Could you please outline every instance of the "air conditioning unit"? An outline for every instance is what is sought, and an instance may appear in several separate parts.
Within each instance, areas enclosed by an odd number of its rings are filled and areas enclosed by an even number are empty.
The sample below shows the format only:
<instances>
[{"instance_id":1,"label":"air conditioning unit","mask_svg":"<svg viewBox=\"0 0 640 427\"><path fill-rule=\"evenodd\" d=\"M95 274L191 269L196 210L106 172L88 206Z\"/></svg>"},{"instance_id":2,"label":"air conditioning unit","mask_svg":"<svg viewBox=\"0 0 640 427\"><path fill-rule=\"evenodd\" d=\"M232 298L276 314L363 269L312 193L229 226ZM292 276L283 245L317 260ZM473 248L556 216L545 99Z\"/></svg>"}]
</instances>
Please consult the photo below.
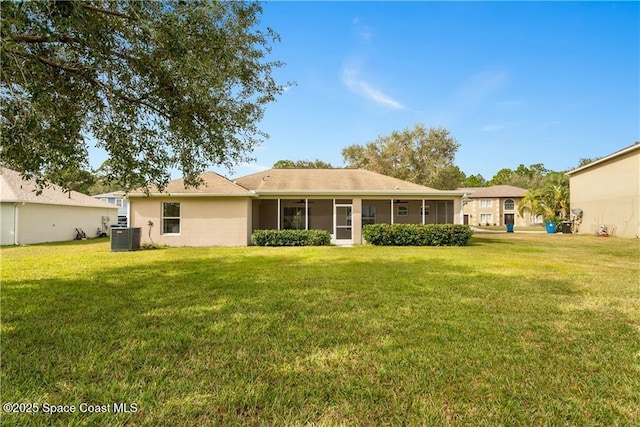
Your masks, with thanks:
<instances>
[{"instance_id":1,"label":"air conditioning unit","mask_svg":"<svg viewBox=\"0 0 640 427\"><path fill-rule=\"evenodd\" d=\"M140 250L141 232L141 227L129 228L111 227L111 252L131 251Z\"/></svg>"}]
</instances>

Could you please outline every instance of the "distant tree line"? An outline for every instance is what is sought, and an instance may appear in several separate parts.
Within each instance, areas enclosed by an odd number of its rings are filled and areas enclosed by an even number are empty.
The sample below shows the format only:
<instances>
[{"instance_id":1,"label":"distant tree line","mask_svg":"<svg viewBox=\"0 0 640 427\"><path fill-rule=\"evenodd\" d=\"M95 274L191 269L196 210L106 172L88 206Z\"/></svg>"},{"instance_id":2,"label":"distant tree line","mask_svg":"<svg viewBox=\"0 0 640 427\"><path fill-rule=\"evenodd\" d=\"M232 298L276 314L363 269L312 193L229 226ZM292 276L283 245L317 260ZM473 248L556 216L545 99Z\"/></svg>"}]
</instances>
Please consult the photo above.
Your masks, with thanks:
<instances>
[{"instance_id":1,"label":"distant tree line","mask_svg":"<svg viewBox=\"0 0 640 427\"><path fill-rule=\"evenodd\" d=\"M510 185L526 189L533 193L549 192L549 188L560 185L568 196L568 181L562 172L551 171L539 163L528 165L520 164L516 169L502 168L489 181L480 174L466 175L453 161L460 144L444 127L427 128L421 124L417 124L412 128L393 132L389 135L380 137L363 145L354 144L343 148L342 154L346 167L366 169L440 190L448 190L464 187L484 187L496 185ZM115 178L111 159L105 162L96 170L87 171L71 166L49 173L46 178L51 182L69 189L89 194L97 194L124 189ZM334 168L332 164L319 159L311 160L293 160L283 159L274 163L273 168ZM590 163L598 159L581 159L577 167ZM530 206L534 211L539 207L534 203Z\"/></svg>"},{"instance_id":2,"label":"distant tree line","mask_svg":"<svg viewBox=\"0 0 640 427\"><path fill-rule=\"evenodd\" d=\"M569 181L564 171L551 171L539 163L528 165L520 164L516 169L504 168L498 171L490 180L486 180L481 174L467 175L454 164L454 157L460 145L447 129L440 127L432 127L428 129L423 124L416 124L413 129L404 129L376 139L363 145L354 144L343 149L342 155L347 167L367 169L376 172L441 190L450 190L462 187L482 187L498 185L510 185L526 189L527 193L519 207L520 216L526 208L534 215L542 215L545 221L560 221L569 218ZM324 168L332 166L320 160L307 161L280 160L273 165L277 168ZM579 168L597 159L580 159Z\"/></svg>"},{"instance_id":3,"label":"distant tree line","mask_svg":"<svg viewBox=\"0 0 640 427\"><path fill-rule=\"evenodd\" d=\"M380 137L363 145L355 144L343 148L342 154L346 167L366 169L440 190L450 190L462 187L484 187L498 185L510 185L534 191L545 186L549 176L558 173L545 168L543 164L538 163L527 166L520 164L516 169L504 168L500 170L490 179L485 179L481 174L467 175L453 162L460 143L443 127L426 128L423 124L417 124L411 129L407 128L401 131L394 131L389 135ZM315 160L279 160L272 166L276 168L332 168L331 164L317 159ZM578 167L592 162L595 159L581 159Z\"/></svg>"}]
</instances>

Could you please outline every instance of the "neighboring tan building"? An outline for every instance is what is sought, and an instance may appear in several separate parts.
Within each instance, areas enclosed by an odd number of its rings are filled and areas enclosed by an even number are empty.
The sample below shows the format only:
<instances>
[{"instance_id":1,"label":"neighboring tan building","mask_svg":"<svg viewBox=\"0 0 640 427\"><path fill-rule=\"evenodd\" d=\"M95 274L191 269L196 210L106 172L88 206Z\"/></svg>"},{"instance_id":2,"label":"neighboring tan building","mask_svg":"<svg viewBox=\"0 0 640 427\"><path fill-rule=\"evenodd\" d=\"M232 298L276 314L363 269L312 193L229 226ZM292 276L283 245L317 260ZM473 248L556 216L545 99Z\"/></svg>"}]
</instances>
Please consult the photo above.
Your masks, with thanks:
<instances>
[{"instance_id":1,"label":"neighboring tan building","mask_svg":"<svg viewBox=\"0 0 640 427\"><path fill-rule=\"evenodd\" d=\"M81 229L90 237L97 235L97 228L106 233L109 221L117 218L117 207L84 194L73 191L64 191L60 186L52 185L43 189L41 193L37 194L38 187L34 181L24 180L18 172L5 168L0 168L0 201L1 245L30 244L48 242L73 240L76 236L76 229Z\"/></svg>"},{"instance_id":2,"label":"neighboring tan building","mask_svg":"<svg viewBox=\"0 0 640 427\"><path fill-rule=\"evenodd\" d=\"M578 229L579 233L594 233L602 225L606 226L610 235L625 237L640 237L640 141L635 144L567 173L570 179L570 204L573 213L576 209L582 210L582 218Z\"/></svg>"},{"instance_id":3,"label":"neighboring tan building","mask_svg":"<svg viewBox=\"0 0 640 427\"><path fill-rule=\"evenodd\" d=\"M197 188L185 188L182 179L170 182L163 193L152 188L148 197L143 191L129 193L131 227L142 227L142 243L151 242L173 246L245 246L250 244L253 231L260 229L320 229L330 232L334 244L362 244L362 225L377 223L414 223L419 224L462 223L462 192L438 190L361 169L272 169L231 181L217 174L209 172L200 176L205 183Z\"/></svg>"},{"instance_id":4,"label":"neighboring tan building","mask_svg":"<svg viewBox=\"0 0 640 427\"><path fill-rule=\"evenodd\" d=\"M532 217L528 211L524 211L524 218L518 215L518 208L527 190L518 187L506 185L498 185L489 187L480 187L460 188L457 190L465 192L464 207L464 223L473 226L502 226L508 224L512 224L515 226L528 226L542 223L542 217Z\"/></svg>"}]
</instances>

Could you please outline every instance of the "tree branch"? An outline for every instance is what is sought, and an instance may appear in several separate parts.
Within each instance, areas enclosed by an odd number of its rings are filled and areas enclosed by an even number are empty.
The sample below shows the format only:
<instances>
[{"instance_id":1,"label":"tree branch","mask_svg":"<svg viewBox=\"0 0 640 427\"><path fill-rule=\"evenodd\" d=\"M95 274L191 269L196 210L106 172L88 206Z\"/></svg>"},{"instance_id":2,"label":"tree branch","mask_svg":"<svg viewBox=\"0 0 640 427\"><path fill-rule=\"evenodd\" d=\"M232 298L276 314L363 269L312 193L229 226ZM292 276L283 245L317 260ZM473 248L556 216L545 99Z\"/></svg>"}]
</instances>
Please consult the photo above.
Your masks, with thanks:
<instances>
[{"instance_id":1,"label":"tree branch","mask_svg":"<svg viewBox=\"0 0 640 427\"><path fill-rule=\"evenodd\" d=\"M86 10L109 15L114 16L120 17L125 19L134 21L137 19L134 17L118 12L110 10L103 9L99 7L92 6L82 2L81 7Z\"/></svg>"},{"instance_id":2,"label":"tree branch","mask_svg":"<svg viewBox=\"0 0 640 427\"><path fill-rule=\"evenodd\" d=\"M114 96L127 102L142 105L161 115L162 115L162 111L156 107L144 101L145 97L138 98L129 96L114 90L109 86L97 79L96 77L88 75L88 69L73 67L57 62L47 58L24 52L20 52L12 51L16 55L35 60L49 66L68 72L80 75L89 81L103 89L107 93L107 97Z\"/></svg>"},{"instance_id":3,"label":"tree branch","mask_svg":"<svg viewBox=\"0 0 640 427\"><path fill-rule=\"evenodd\" d=\"M69 72L75 73L82 74L82 69L69 66L57 62L37 55L31 54L26 52L12 51L13 54L27 58L35 60L49 66L63 70Z\"/></svg>"},{"instance_id":4,"label":"tree branch","mask_svg":"<svg viewBox=\"0 0 640 427\"><path fill-rule=\"evenodd\" d=\"M48 37L44 36L24 34L12 36L7 38L7 40L12 41L19 43L45 43L52 42L73 43L78 42L78 40L69 36L62 34L61 35L49 36Z\"/></svg>"}]
</instances>

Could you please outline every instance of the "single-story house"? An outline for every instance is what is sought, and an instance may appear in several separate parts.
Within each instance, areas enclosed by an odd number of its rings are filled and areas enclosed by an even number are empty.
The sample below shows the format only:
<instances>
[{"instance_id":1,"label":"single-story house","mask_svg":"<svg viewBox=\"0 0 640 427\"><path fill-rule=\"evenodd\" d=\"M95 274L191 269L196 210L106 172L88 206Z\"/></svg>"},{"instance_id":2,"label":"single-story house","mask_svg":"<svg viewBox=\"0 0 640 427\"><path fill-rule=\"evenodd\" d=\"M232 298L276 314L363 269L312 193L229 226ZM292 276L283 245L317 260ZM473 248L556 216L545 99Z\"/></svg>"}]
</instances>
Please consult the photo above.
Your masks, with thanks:
<instances>
[{"instance_id":1,"label":"single-story house","mask_svg":"<svg viewBox=\"0 0 640 427\"><path fill-rule=\"evenodd\" d=\"M129 223L128 219L129 215L129 210L128 201L126 198L126 193L123 191L116 191L95 195L91 196L93 197L117 206L118 208L118 214L117 218L112 219L112 224L118 224L116 225L127 227Z\"/></svg>"},{"instance_id":2,"label":"single-story house","mask_svg":"<svg viewBox=\"0 0 640 427\"><path fill-rule=\"evenodd\" d=\"M570 181L570 205L573 211L582 210L581 222L578 228L579 233L594 233L602 225L606 226L609 234L624 237L640 237L640 141L632 145L567 173ZM574 212L574 218L579 219Z\"/></svg>"},{"instance_id":3,"label":"single-story house","mask_svg":"<svg viewBox=\"0 0 640 427\"><path fill-rule=\"evenodd\" d=\"M152 188L148 194L141 190L129 193L131 227L142 227L142 243L150 242L174 246L245 246L250 244L253 231L260 229L316 229L329 231L335 244L362 244L362 225L378 223L411 223L420 224L453 223L462 224L462 199L464 191L442 191L361 169L272 169L232 180L211 172L200 175L204 182L199 188L185 188L182 178L171 182L162 193Z\"/></svg>"},{"instance_id":4,"label":"single-story house","mask_svg":"<svg viewBox=\"0 0 640 427\"><path fill-rule=\"evenodd\" d=\"M497 185L489 187L475 187L459 188L458 190L466 193L463 212L465 224L477 226L490 225L501 226L509 224L516 226L528 226L543 222L541 216L532 216L528 210L524 210L524 217L518 216L518 208L527 192L526 189L508 185Z\"/></svg>"},{"instance_id":5,"label":"single-story house","mask_svg":"<svg viewBox=\"0 0 640 427\"><path fill-rule=\"evenodd\" d=\"M0 207L1 245L32 244L36 243L73 240L76 236L76 229L81 229L90 237L96 236L97 228L106 232L110 219L117 218L117 207L84 194L73 191L64 191L61 187L54 185L43 188L41 194L37 194L38 186L33 180L26 180L17 172L0 166Z\"/></svg>"}]
</instances>

